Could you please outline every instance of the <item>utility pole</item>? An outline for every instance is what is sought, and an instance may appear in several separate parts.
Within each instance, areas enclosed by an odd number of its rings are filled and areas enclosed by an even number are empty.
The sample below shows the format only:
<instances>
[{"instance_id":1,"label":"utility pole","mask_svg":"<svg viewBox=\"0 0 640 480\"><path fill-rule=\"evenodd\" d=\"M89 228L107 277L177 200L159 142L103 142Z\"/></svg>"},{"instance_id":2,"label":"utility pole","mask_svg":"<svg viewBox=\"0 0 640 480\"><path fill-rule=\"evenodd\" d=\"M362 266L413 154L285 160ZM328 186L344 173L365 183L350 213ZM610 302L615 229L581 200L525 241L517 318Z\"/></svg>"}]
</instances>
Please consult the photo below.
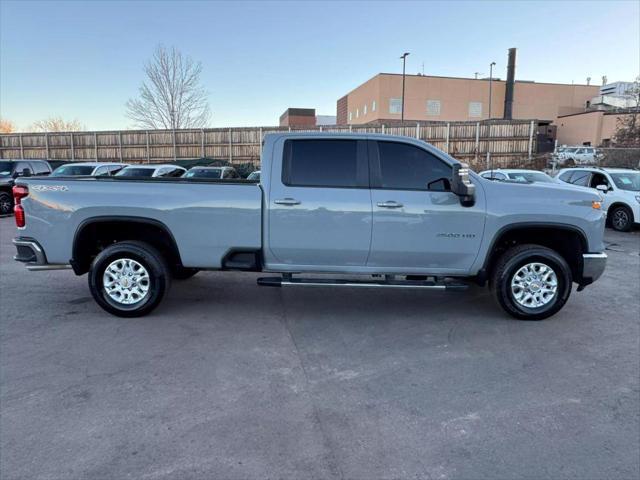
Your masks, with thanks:
<instances>
[{"instance_id":1,"label":"utility pole","mask_svg":"<svg viewBox=\"0 0 640 480\"><path fill-rule=\"evenodd\" d=\"M488 118L491 119L492 113L492 72L493 68L496 64L496 62L491 62L490 65L489 87L489 101Z\"/></svg>"},{"instance_id":2,"label":"utility pole","mask_svg":"<svg viewBox=\"0 0 640 480\"><path fill-rule=\"evenodd\" d=\"M405 84L405 77L406 57L411 53L407 52L406 52L399 58L403 60L402 86L402 90L401 111L401 122L404 123L404 116Z\"/></svg>"}]
</instances>

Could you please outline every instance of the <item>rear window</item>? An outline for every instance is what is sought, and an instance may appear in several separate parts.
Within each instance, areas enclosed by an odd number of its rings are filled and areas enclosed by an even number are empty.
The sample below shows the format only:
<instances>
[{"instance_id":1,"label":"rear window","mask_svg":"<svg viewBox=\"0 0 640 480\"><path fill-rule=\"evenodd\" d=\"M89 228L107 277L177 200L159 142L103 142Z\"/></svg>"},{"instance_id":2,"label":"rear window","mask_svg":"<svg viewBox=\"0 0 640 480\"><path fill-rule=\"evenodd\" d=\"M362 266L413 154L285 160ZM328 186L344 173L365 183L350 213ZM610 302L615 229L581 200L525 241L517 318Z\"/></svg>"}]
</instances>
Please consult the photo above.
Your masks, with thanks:
<instances>
[{"instance_id":1,"label":"rear window","mask_svg":"<svg viewBox=\"0 0 640 480\"><path fill-rule=\"evenodd\" d=\"M116 176L133 177L151 177L155 171L150 168L125 168L116 174Z\"/></svg>"},{"instance_id":2,"label":"rear window","mask_svg":"<svg viewBox=\"0 0 640 480\"><path fill-rule=\"evenodd\" d=\"M1 161L0 164L0 177L3 177L10 176L12 172L13 164L12 162Z\"/></svg>"},{"instance_id":3,"label":"rear window","mask_svg":"<svg viewBox=\"0 0 640 480\"><path fill-rule=\"evenodd\" d=\"M33 168L36 175L41 174L45 174L51 172L51 170L49 164L45 162L40 161L40 162L36 161L32 161L31 164Z\"/></svg>"},{"instance_id":4,"label":"rear window","mask_svg":"<svg viewBox=\"0 0 640 480\"><path fill-rule=\"evenodd\" d=\"M575 185L582 186L587 186L589 182L591 174L591 172L587 171L575 171L572 177L571 178L570 183Z\"/></svg>"},{"instance_id":5,"label":"rear window","mask_svg":"<svg viewBox=\"0 0 640 480\"><path fill-rule=\"evenodd\" d=\"M64 165L54 170L51 175L55 177L60 176L76 176L91 175L94 168L93 166Z\"/></svg>"},{"instance_id":6,"label":"rear window","mask_svg":"<svg viewBox=\"0 0 640 480\"><path fill-rule=\"evenodd\" d=\"M283 162L283 184L291 186L310 186L343 188L348 187L358 187L358 142L354 140L286 140L285 145L285 150Z\"/></svg>"},{"instance_id":7,"label":"rear window","mask_svg":"<svg viewBox=\"0 0 640 480\"><path fill-rule=\"evenodd\" d=\"M222 169L191 169L183 176L186 178L207 178L220 179L221 175Z\"/></svg>"}]
</instances>

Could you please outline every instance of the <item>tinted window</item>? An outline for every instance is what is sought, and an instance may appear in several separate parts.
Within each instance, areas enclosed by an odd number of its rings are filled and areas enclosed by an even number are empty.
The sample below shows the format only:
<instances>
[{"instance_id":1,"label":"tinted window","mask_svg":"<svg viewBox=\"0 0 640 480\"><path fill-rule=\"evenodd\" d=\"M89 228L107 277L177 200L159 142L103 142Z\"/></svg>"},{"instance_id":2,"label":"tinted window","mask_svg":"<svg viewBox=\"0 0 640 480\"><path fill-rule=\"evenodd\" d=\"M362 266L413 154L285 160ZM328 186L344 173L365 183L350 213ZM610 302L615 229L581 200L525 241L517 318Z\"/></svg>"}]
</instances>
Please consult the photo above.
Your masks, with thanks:
<instances>
[{"instance_id":1,"label":"tinted window","mask_svg":"<svg viewBox=\"0 0 640 480\"><path fill-rule=\"evenodd\" d=\"M31 162L31 165L33 169L35 174L38 175L46 174L51 172L51 170L48 164L44 162Z\"/></svg>"},{"instance_id":2,"label":"tinted window","mask_svg":"<svg viewBox=\"0 0 640 480\"><path fill-rule=\"evenodd\" d=\"M74 176L91 175L94 168L93 166L82 166L69 164L58 167L51 175L54 176Z\"/></svg>"},{"instance_id":3,"label":"tinted window","mask_svg":"<svg viewBox=\"0 0 640 480\"><path fill-rule=\"evenodd\" d=\"M221 178L222 169L219 168L215 169L207 168L209 169L201 168L203 169L194 168L196 169L191 169L183 176L186 178L210 178L217 179Z\"/></svg>"},{"instance_id":4,"label":"tinted window","mask_svg":"<svg viewBox=\"0 0 640 480\"><path fill-rule=\"evenodd\" d=\"M381 174L381 188L396 189L406 189L427 190L430 183L443 178L449 180L451 176L451 168L428 152L415 146L396 142L378 142ZM431 189L437 189L442 190L443 186L441 182L436 185L432 185Z\"/></svg>"},{"instance_id":5,"label":"tinted window","mask_svg":"<svg viewBox=\"0 0 640 480\"><path fill-rule=\"evenodd\" d=\"M289 140L285 142L285 152L283 170L283 183L287 185L309 186L344 187L358 187L358 142L354 140L334 140L320 139L318 140Z\"/></svg>"},{"instance_id":6,"label":"tinted window","mask_svg":"<svg viewBox=\"0 0 640 480\"><path fill-rule=\"evenodd\" d=\"M575 185L582 186L587 186L589 183L589 181L591 174L589 171L575 171L573 176L571 178L570 183Z\"/></svg>"},{"instance_id":7,"label":"tinted window","mask_svg":"<svg viewBox=\"0 0 640 480\"><path fill-rule=\"evenodd\" d=\"M529 182L553 182L553 180L547 175L541 172L519 172L515 173L509 173L509 178L516 181L528 183Z\"/></svg>"},{"instance_id":8,"label":"tinted window","mask_svg":"<svg viewBox=\"0 0 640 480\"><path fill-rule=\"evenodd\" d=\"M4 161L0 161L0 177L5 177L10 176L13 170L13 162Z\"/></svg>"},{"instance_id":9,"label":"tinted window","mask_svg":"<svg viewBox=\"0 0 640 480\"><path fill-rule=\"evenodd\" d=\"M595 188L600 185L602 185L609 186L606 177L602 174L598 173L594 173L591 179L590 183L590 187Z\"/></svg>"},{"instance_id":10,"label":"tinted window","mask_svg":"<svg viewBox=\"0 0 640 480\"><path fill-rule=\"evenodd\" d=\"M170 177L180 177L183 175L184 171L184 170L177 168L176 168L168 171L165 176Z\"/></svg>"},{"instance_id":11,"label":"tinted window","mask_svg":"<svg viewBox=\"0 0 640 480\"><path fill-rule=\"evenodd\" d=\"M125 168L116 174L116 176L133 177L151 177L154 171L153 169L149 168Z\"/></svg>"},{"instance_id":12,"label":"tinted window","mask_svg":"<svg viewBox=\"0 0 640 480\"><path fill-rule=\"evenodd\" d=\"M111 175L112 175L118 172L124 168L124 166L120 165L114 165L110 166L106 166L109 171Z\"/></svg>"}]
</instances>

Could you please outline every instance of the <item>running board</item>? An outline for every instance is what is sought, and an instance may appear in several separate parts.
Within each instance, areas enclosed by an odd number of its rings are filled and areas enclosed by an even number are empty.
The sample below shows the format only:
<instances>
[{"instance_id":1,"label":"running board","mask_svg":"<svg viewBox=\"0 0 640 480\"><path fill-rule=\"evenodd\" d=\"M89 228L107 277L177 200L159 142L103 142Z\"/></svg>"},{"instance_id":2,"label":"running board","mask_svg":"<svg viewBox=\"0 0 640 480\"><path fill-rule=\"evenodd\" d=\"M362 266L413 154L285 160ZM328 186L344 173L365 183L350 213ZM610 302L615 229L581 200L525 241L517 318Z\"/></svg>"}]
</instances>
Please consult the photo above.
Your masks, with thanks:
<instances>
[{"instance_id":1,"label":"running board","mask_svg":"<svg viewBox=\"0 0 640 480\"><path fill-rule=\"evenodd\" d=\"M278 277L262 277L257 279L257 283L261 286L281 287L288 286L323 287L350 287L373 288L405 288L440 290L464 290L468 289L468 285L463 283L424 281L400 280L361 281L357 280L329 279L321 279Z\"/></svg>"}]
</instances>

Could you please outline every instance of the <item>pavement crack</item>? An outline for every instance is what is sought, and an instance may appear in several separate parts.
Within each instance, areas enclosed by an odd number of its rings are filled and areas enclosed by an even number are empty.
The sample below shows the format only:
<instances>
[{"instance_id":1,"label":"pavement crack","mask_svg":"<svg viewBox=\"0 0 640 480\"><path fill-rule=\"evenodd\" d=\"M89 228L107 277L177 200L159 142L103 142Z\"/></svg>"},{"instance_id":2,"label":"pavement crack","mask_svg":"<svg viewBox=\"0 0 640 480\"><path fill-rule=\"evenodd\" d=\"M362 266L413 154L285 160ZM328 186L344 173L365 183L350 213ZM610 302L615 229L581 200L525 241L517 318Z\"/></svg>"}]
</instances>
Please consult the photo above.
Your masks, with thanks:
<instances>
[{"instance_id":1,"label":"pavement crack","mask_svg":"<svg viewBox=\"0 0 640 480\"><path fill-rule=\"evenodd\" d=\"M336 454L336 450L333 445L325 429L317 406L311 391L311 386L309 376L299 347L292 332L289 324L289 320L283 296L283 292L281 288L279 294L282 313L281 320L295 351L301 369L303 374L306 394L312 407L314 422L317 426L322 437L323 444L328 453L328 468L332 475L342 480L345 478L341 468Z\"/></svg>"}]
</instances>

